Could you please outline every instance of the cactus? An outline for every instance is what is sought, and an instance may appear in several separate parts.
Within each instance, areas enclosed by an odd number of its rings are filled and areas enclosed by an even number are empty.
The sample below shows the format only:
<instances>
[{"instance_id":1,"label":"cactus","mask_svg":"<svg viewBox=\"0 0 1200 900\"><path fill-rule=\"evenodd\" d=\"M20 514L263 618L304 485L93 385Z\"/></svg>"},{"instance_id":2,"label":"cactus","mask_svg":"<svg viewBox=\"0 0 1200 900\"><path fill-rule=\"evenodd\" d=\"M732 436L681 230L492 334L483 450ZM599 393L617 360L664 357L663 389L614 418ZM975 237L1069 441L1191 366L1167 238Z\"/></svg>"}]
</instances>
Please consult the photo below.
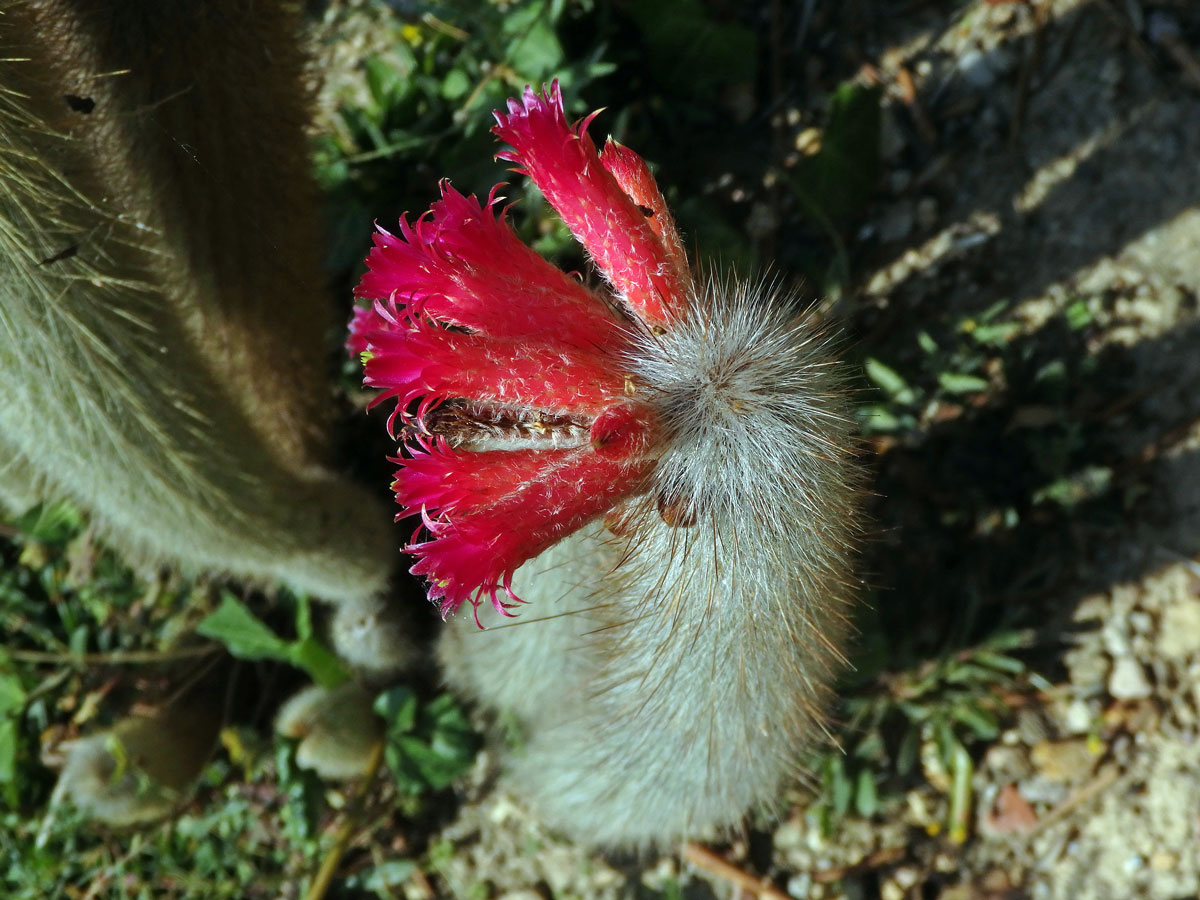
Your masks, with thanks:
<instances>
[{"instance_id":1,"label":"cactus","mask_svg":"<svg viewBox=\"0 0 1200 900\"><path fill-rule=\"evenodd\" d=\"M333 309L321 290L315 197L303 133L307 118L296 10L284 3L118 4L0 0L0 322L0 504L19 510L41 499L68 497L92 514L109 543L137 561L233 576L267 586L279 581L327 600L364 599L387 588L392 551L385 506L331 468L325 334Z\"/></svg>"},{"instance_id":2,"label":"cactus","mask_svg":"<svg viewBox=\"0 0 1200 900\"><path fill-rule=\"evenodd\" d=\"M475 699L518 715L529 740L508 762L508 780L547 821L588 843L633 847L664 843L737 823L753 807L771 803L794 770L797 749L822 731L822 712L845 628L844 609L854 589L850 567L859 528L852 431L845 410L845 377L827 331L774 283L723 281L693 271L661 194L641 157L610 140L598 153L583 123L567 123L557 85L510 102L493 131L513 148L501 154L531 177L586 250L605 285L596 291L551 266L519 241L504 219L496 192L483 203L444 184L430 212L392 234L379 230L357 293L372 304L355 312L348 348L364 353L365 383L397 401L388 426L404 443L394 488L404 516L420 517L408 550L444 615L470 601L476 623L517 625L478 632L469 618L449 624L439 651L449 682Z\"/></svg>"}]
</instances>

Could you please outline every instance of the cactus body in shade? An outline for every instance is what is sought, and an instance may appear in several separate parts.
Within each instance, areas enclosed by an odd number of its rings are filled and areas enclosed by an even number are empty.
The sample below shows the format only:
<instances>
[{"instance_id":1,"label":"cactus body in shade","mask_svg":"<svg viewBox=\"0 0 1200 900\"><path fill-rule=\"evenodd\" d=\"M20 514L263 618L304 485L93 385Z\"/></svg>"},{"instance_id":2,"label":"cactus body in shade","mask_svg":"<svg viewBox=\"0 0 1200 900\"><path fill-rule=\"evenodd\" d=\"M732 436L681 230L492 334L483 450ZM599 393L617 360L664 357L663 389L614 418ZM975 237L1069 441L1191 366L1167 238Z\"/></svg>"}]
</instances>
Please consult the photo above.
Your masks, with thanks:
<instances>
[{"instance_id":1,"label":"cactus body in shade","mask_svg":"<svg viewBox=\"0 0 1200 900\"><path fill-rule=\"evenodd\" d=\"M838 662L857 526L857 487L841 372L824 331L771 285L712 282L692 272L662 196L641 157L610 141L599 153L582 125L566 122L557 85L540 95L531 90L497 117L496 134L513 148L501 155L530 175L588 253L606 284L595 291L549 265L518 240L495 207L442 186L442 198L420 220L377 235L358 294L373 303L352 321L350 349L366 352L366 383L398 401L390 423L406 444L394 487L404 515L420 518L408 549L445 614L472 602L477 620L512 626L478 631L468 615L449 625L440 650L448 680L471 697L516 714L526 728L527 744L509 760L509 780L547 821L586 841L613 846L659 844L738 822L749 809L773 801L792 773L798 749L821 731L822 706Z\"/></svg>"},{"instance_id":2,"label":"cactus body in shade","mask_svg":"<svg viewBox=\"0 0 1200 900\"><path fill-rule=\"evenodd\" d=\"M69 498L91 513L108 542L136 560L293 588L331 601L364 600L386 588L393 554L385 505L332 468L325 336L334 312L321 287L315 194L303 131L307 118L296 10L289 3L224 0L195 4L0 0L0 329L0 504L18 512L40 500Z\"/></svg>"}]
</instances>

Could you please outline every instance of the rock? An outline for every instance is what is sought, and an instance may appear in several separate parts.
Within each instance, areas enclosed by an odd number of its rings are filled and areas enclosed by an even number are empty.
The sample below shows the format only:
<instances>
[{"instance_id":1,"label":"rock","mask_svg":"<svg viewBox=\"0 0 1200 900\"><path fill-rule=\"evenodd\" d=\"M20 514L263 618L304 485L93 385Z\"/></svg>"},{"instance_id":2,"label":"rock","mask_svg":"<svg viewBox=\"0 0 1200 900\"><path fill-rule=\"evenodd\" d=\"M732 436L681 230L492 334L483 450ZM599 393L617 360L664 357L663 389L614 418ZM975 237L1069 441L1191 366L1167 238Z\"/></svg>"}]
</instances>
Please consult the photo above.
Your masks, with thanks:
<instances>
[{"instance_id":1,"label":"rock","mask_svg":"<svg viewBox=\"0 0 1200 900\"><path fill-rule=\"evenodd\" d=\"M1002 835L1028 832L1037 825L1038 819L1035 811L1030 803L1023 797L1015 784L1010 783L1002 787L991 807L982 818L980 823L983 833L989 835Z\"/></svg>"},{"instance_id":2,"label":"rock","mask_svg":"<svg viewBox=\"0 0 1200 900\"><path fill-rule=\"evenodd\" d=\"M787 891L789 895L797 900L805 900L811 895L813 884L813 880L810 874L805 872L794 874L787 882Z\"/></svg>"},{"instance_id":3,"label":"rock","mask_svg":"<svg viewBox=\"0 0 1200 900\"><path fill-rule=\"evenodd\" d=\"M1164 656L1175 659L1180 659L1200 653L1200 603L1193 600L1182 600L1171 604L1165 610L1162 618L1159 641L1159 651Z\"/></svg>"},{"instance_id":4,"label":"rock","mask_svg":"<svg viewBox=\"0 0 1200 900\"><path fill-rule=\"evenodd\" d=\"M1061 783L1081 781L1091 774L1097 761L1097 756L1083 737L1065 740L1041 741L1031 749L1031 761L1042 777L1050 781Z\"/></svg>"},{"instance_id":5,"label":"rock","mask_svg":"<svg viewBox=\"0 0 1200 900\"><path fill-rule=\"evenodd\" d=\"M1129 655L1131 651L1130 637L1127 622L1123 619L1113 619L1106 623L1102 630L1102 638L1106 652L1112 657L1124 657Z\"/></svg>"},{"instance_id":6,"label":"rock","mask_svg":"<svg viewBox=\"0 0 1200 900\"><path fill-rule=\"evenodd\" d=\"M1153 688L1146 676L1142 665L1134 658L1129 655L1115 659L1108 680L1108 692L1117 700L1130 700L1141 699L1151 696Z\"/></svg>"},{"instance_id":7,"label":"rock","mask_svg":"<svg viewBox=\"0 0 1200 900\"><path fill-rule=\"evenodd\" d=\"M1064 714L1062 722L1064 730L1071 734L1085 734L1091 731L1096 721L1096 717L1086 701L1080 698L1071 701Z\"/></svg>"},{"instance_id":8,"label":"rock","mask_svg":"<svg viewBox=\"0 0 1200 900\"><path fill-rule=\"evenodd\" d=\"M806 848L806 829L801 821L792 819L786 821L776 828L773 837L773 846L784 852Z\"/></svg>"},{"instance_id":9,"label":"rock","mask_svg":"<svg viewBox=\"0 0 1200 900\"><path fill-rule=\"evenodd\" d=\"M996 79L996 74L991 65L986 54L976 49L963 53L959 60L958 68L963 80L973 88L980 90L986 90L992 86Z\"/></svg>"}]
</instances>

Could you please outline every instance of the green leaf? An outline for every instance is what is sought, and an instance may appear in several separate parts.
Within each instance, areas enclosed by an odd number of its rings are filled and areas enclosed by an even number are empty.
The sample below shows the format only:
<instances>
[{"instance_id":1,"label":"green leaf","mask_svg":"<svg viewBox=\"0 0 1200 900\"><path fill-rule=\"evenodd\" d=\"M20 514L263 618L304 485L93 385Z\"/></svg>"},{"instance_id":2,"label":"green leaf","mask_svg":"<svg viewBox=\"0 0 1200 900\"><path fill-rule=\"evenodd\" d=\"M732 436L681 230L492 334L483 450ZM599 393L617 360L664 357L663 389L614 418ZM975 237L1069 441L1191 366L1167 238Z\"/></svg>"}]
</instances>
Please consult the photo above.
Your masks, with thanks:
<instances>
[{"instance_id":1,"label":"green leaf","mask_svg":"<svg viewBox=\"0 0 1200 900\"><path fill-rule=\"evenodd\" d=\"M349 679L349 673L337 657L322 645L316 638L310 636L288 645L288 660L293 665L305 671L319 685L328 689L337 687Z\"/></svg>"},{"instance_id":2,"label":"green leaf","mask_svg":"<svg viewBox=\"0 0 1200 900\"><path fill-rule=\"evenodd\" d=\"M314 636L309 600L302 596L297 599L296 624L300 639L293 641L285 640L266 625L244 604L226 591L219 608L199 623L197 632L224 645L234 657L252 660L271 660L287 663L306 672L316 683L326 688L336 687L349 679L349 674L339 660Z\"/></svg>"},{"instance_id":3,"label":"green leaf","mask_svg":"<svg viewBox=\"0 0 1200 900\"><path fill-rule=\"evenodd\" d=\"M378 56L369 57L364 64L365 79L373 104L372 112L376 115L378 121L382 121L396 100L405 90L407 77L411 72L413 60L401 43L396 48L403 48L403 52L397 52L394 59L385 59ZM406 67L405 62L412 63Z\"/></svg>"},{"instance_id":4,"label":"green leaf","mask_svg":"<svg viewBox=\"0 0 1200 900\"><path fill-rule=\"evenodd\" d=\"M1034 642L1031 631L1027 629L1006 629L995 632L987 638L983 645L986 649L979 656L994 652L1027 648Z\"/></svg>"},{"instance_id":5,"label":"green leaf","mask_svg":"<svg viewBox=\"0 0 1200 900\"><path fill-rule=\"evenodd\" d=\"M66 502L39 504L16 519L14 524L17 529L35 540L51 544L64 543L81 530L83 526L82 516L78 509Z\"/></svg>"},{"instance_id":6,"label":"green leaf","mask_svg":"<svg viewBox=\"0 0 1200 900\"><path fill-rule=\"evenodd\" d=\"M374 704L374 710L387 724L389 734L405 734L412 731L415 726L418 702L415 694L410 688L401 685L391 688L378 696Z\"/></svg>"},{"instance_id":7,"label":"green leaf","mask_svg":"<svg viewBox=\"0 0 1200 900\"><path fill-rule=\"evenodd\" d=\"M984 741L993 739L999 734L999 727L994 716L980 706L964 703L951 708L951 715L956 720L969 728L976 738Z\"/></svg>"},{"instance_id":8,"label":"green leaf","mask_svg":"<svg viewBox=\"0 0 1200 900\"><path fill-rule=\"evenodd\" d=\"M80 624L73 628L68 638L68 646L71 653L77 656L82 656L87 652L90 635L90 627L86 624Z\"/></svg>"},{"instance_id":9,"label":"green leaf","mask_svg":"<svg viewBox=\"0 0 1200 900\"><path fill-rule=\"evenodd\" d=\"M461 708L451 695L443 694L421 707L411 689L401 686L387 691L376 700L375 709L388 723L388 743L385 749L385 758L401 789L413 795L427 789L439 790L446 787L471 767L480 742Z\"/></svg>"},{"instance_id":10,"label":"green leaf","mask_svg":"<svg viewBox=\"0 0 1200 900\"><path fill-rule=\"evenodd\" d=\"M958 373L942 373L937 376L940 387L949 393L956 394L974 393L985 391L989 386L988 381L976 376Z\"/></svg>"},{"instance_id":11,"label":"green leaf","mask_svg":"<svg viewBox=\"0 0 1200 900\"><path fill-rule=\"evenodd\" d=\"M949 822L949 836L951 841L957 844L963 843L967 835L972 803L971 779L973 774L973 763L965 748L960 743L955 743L950 754L950 769L952 781L948 816Z\"/></svg>"},{"instance_id":12,"label":"green leaf","mask_svg":"<svg viewBox=\"0 0 1200 900\"><path fill-rule=\"evenodd\" d=\"M238 658L251 660L266 659L292 663L292 652L288 642L281 638L230 593L224 592L220 607L200 622L196 629L199 634L222 643L232 655Z\"/></svg>"},{"instance_id":13,"label":"green leaf","mask_svg":"<svg viewBox=\"0 0 1200 900\"><path fill-rule=\"evenodd\" d=\"M873 816L878 809L878 799L874 775L869 768L863 768L858 774L855 793L855 809L860 816L867 817Z\"/></svg>"},{"instance_id":14,"label":"green leaf","mask_svg":"<svg viewBox=\"0 0 1200 900\"><path fill-rule=\"evenodd\" d=\"M879 404L873 404L862 408L859 412L859 417L863 431L868 434L877 433L887 433L910 430L915 427L915 422L911 416L896 416L884 406Z\"/></svg>"},{"instance_id":15,"label":"green leaf","mask_svg":"<svg viewBox=\"0 0 1200 900\"><path fill-rule=\"evenodd\" d=\"M874 358L869 358L865 361L864 366L867 377L894 400L899 403L906 404L913 403L916 399L916 392L908 384L898 372Z\"/></svg>"},{"instance_id":16,"label":"green leaf","mask_svg":"<svg viewBox=\"0 0 1200 900\"><path fill-rule=\"evenodd\" d=\"M13 675L2 675L0 679L0 717L19 711L23 708L27 694L18 678Z\"/></svg>"},{"instance_id":17,"label":"green leaf","mask_svg":"<svg viewBox=\"0 0 1200 900\"><path fill-rule=\"evenodd\" d=\"M973 655L970 661L954 661L950 663L945 675L946 682L953 684L985 684L995 681L998 674L983 665L976 662L978 657Z\"/></svg>"},{"instance_id":18,"label":"green leaf","mask_svg":"<svg viewBox=\"0 0 1200 900\"><path fill-rule=\"evenodd\" d=\"M978 651L973 655L974 660L980 664L1012 675L1019 675L1025 672L1027 666L1020 660L1003 654L987 651Z\"/></svg>"},{"instance_id":19,"label":"green leaf","mask_svg":"<svg viewBox=\"0 0 1200 900\"><path fill-rule=\"evenodd\" d=\"M1092 324L1094 317L1086 301L1081 299L1069 305L1065 311L1065 315L1069 327L1073 330L1080 330Z\"/></svg>"},{"instance_id":20,"label":"green leaf","mask_svg":"<svg viewBox=\"0 0 1200 900\"><path fill-rule=\"evenodd\" d=\"M504 22L504 33L514 36L506 48L505 58L525 79L540 80L551 74L562 64L564 53L544 4L536 3L506 15Z\"/></svg>"},{"instance_id":21,"label":"green leaf","mask_svg":"<svg viewBox=\"0 0 1200 900\"><path fill-rule=\"evenodd\" d=\"M458 68L449 71L441 84L441 95L448 100L455 100L466 95L471 90L471 81L467 74Z\"/></svg>"},{"instance_id":22,"label":"green leaf","mask_svg":"<svg viewBox=\"0 0 1200 900\"><path fill-rule=\"evenodd\" d=\"M1047 363L1038 370L1034 377L1035 383L1044 383L1056 385L1067 380L1067 370L1065 361L1057 359Z\"/></svg>"},{"instance_id":23,"label":"green leaf","mask_svg":"<svg viewBox=\"0 0 1200 900\"><path fill-rule=\"evenodd\" d=\"M1002 346L1012 340L1019 332L1022 326L1014 321L990 324L980 324L970 331L971 338L978 344L986 346Z\"/></svg>"},{"instance_id":24,"label":"green leaf","mask_svg":"<svg viewBox=\"0 0 1200 900\"><path fill-rule=\"evenodd\" d=\"M838 86L831 99L829 115L818 153L800 160L788 181L805 207L805 213L818 219L824 216L838 227L861 211L875 190L880 171L881 88L864 86L851 81Z\"/></svg>"},{"instance_id":25,"label":"green leaf","mask_svg":"<svg viewBox=\"0 0 1200 900\"><path fill-rule=\"evenodd\" d=\"M17 723L11 719L0 721L0 784L10 784L16 779L16 761L18 745Z\"/></svg>"},{"instance_id":26,"label":"green leaf","mask_svg":"<svg viewBox=\"0 0 1200 900\"><path fill-rule=\"evenodd\" d=\"M417 868L416 863L411 860L402 859L387 861L372 867L346 880L347 887L363 889L376 892L381 896L394 896L393 890L406 882Z\"/></svg>"},{"instance_id":27,"label":"green leaf","mask_svg":"<svg viewBox=\"0 0 1200 900\"><path fill-rule=\"evenodd\" d=\"M408 736L400 738L397 743L405 770L415 774L414 780L419 784L437 790L447 787L469 767L470 760L465 760L456 753L447 753L444 748L430 745L417 738Z\"/></svg>"},{"instance_id":28,"label":"green leaf","mask_svg":"<svg viewBox=\"0 0 1200 900\"><path fill-rule=\"evenodd\" d=\"M827 774L830 795L834 813L839 818L843 817L849 809L853 794L853 785L847 775L842 758L838 755L832 755L830 759Z\"/></svg>"},{"instance_id":29,"label":"green leaf","mask_svg":"<svg viewBox=\"0 0 1200 900\"><path fill-rule=\"evenodd\" d=\"M920 744L920 736L919 729L915 727L909 727L904 734L897 752L896 761L896 771L901 775L907 775L912 772L919 758Z\"/></svg>"}]
</instances>

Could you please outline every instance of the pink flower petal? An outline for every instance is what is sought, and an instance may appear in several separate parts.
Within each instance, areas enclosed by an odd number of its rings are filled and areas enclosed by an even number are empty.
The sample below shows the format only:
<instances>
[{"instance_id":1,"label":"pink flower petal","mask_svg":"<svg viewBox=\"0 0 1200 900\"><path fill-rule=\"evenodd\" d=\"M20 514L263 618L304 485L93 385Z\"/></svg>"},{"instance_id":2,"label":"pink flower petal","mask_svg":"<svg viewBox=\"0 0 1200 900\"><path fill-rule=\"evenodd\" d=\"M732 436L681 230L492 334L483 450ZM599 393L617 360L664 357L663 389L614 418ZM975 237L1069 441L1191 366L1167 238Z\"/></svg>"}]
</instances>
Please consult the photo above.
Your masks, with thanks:
<instances>
[{"instance_id":1,"label":"pink flower petal","mask_svg":"<svg viewBox=\"0 0 1200 900\"><path fill-rule=\"evenodd\" d=\"M668 327L674 313L686 304L688 284L679 271L677 255L666 248L645 214L600 161L595 146L586 133L587 120L573 128L566 123L558 82L554 83L540 96L528 86L521 101L510 100L507 114L497 112L493 132L515 148L498 155L519 165L532 179L560 215L631 312L650 327Z\"/></svg>"},{"instance_id":2,"label":"pink flower petal","mask_svg":"<svg viewBox=\"0 0 1200 900\"><path fill-rule=\"evenodd\" d=\"M493 198L485 208L474 198L461 195L443 181L442 199L434 204L431 211L412 225L401 219L398 237L379 229L356 295L409 307L411 313L470 330L507 338L537 338L539 343L617 348L626 342L621 322L604 301L524 245L503 219L492 214Z\"/></svg>"},{"instance_id":3,"label":"pink flower petal","mask_svg":"<svg viewBox=\"0 0 1200 900\"><path fill-rule=\"evenodd\" d=\"M389 324L376 310L373 304L366 307L355 307L348 328L349 333L345 345L346 350L351 357L358 357L368 350L369 335L373 332L386 328Z\"/></svg>"},{"instance_id":4,"label":"pink flower petal","mask_svg":"<svg viewBox=\"0 0 1200 900\"><path fill-rule=\"evenodd\" d=\"M594 415L623 395L626 377L614 365L613 359L589 347L562 347L548 340L545 346L527 341L506 341L479 334L465 333L417 322L402 332L373 332L370 348L373 354L366 364L364 383L369 386L384 389L404 405L421 396L492 401L558 413L589 412Z\"/></svg>"},{"instance_id":5,"label":"pink flower petal","mask_svg":"<svg viewBox=\"0 0 1200 900\"><path fill-rule=\"evenodd\" d=\"M691 286L691 274L683 244L665 200L644 160L633 151L609 138L600 153L600 162L647 219L648 224L660 242L663 258L671 268L672 278L681 285ZM673 309L676 314L683 310Z\"/></svg>"},{"instance_id":6,"label":"pink flower petal","mask_svg":"<svg viewBox=\"0 0 1200 900\"><path fill-rule=\"evenodd\" d=\"M513 573L522 564L609 510L616 502L639 489L650 463L603 457L584 447L571 450L463 452L441 454L440 492L433 469L419 464L413 485L406 467L398 475L399 493L415 500L419 496L447 505L431 509L432 539L410 544L404 549L419 559L410 572L428 577L430 599L439 602L444 616L455 611L465 600L477 605L486 596L501 613L508 607L499 592L512 597L510 586ZM456 476L472 478L476 485L464 489L451 483Z\"/></svg>"}]
</instances>

